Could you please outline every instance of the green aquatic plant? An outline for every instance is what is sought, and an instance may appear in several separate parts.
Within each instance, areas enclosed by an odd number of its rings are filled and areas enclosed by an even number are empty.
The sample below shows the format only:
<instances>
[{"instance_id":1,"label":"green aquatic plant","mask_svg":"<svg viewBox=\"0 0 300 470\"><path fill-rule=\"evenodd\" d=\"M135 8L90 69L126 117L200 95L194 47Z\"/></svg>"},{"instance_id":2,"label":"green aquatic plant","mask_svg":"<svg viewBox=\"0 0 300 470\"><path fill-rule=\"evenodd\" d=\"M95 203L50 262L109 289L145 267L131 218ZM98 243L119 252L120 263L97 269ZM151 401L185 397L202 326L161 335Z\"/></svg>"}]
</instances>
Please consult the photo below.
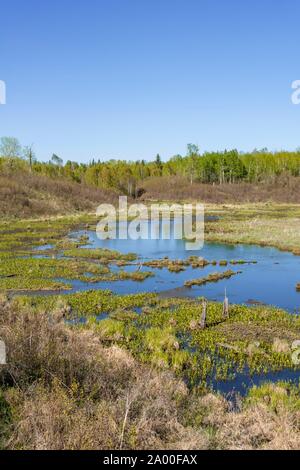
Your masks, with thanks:
<instances>
[{"instance_id":1,"label":"green aquatic plant","mask_svg":"<svg viewBox=\"0 0 300 470\"><path fill-rule=\"evenodd\" d=\"M148 328L154 327L161 329L171 325L175 333L179 339L180 347L189 353L191 362L188 370L185 371L191 381L195 382L212 379L224 380L233 379L236 374L248 370L248 374L261 373L289 368L293 369L298 368L292 362L291 353L286 349L274 349L274 335L284 331L290 346L299 333L300 329L300 321L282 310L263 307L252 308L236 305L231 306L230 319L224 319L222 313L222 304L210 302L207 307L206 328L202 329L198 327L202 311L202 303L198 301L182 300L176 305L176 299L172 299L172 309L165 309L158 303L149 311L139 317L138 323ZM196 328L190 328L191 322L195 324Z\"/></svg>"},{"instance_id":2,"label":"green aquatic plant","mask_svg":"<svg viewBox=\"0 0 300 470\"><path fill-rule=\"evenodd\" d=\"M180 348L180 344L177 339L174 330L170 325L162 329L154 326L146 329L141 339L143 346L140 356L143 360L148 361L159 367L166 368L170 368L178 372L182 370L187 364L189 360L189 356L188 352Z\"/></svg>"},{"instance_id":3,"label":"green aquatic plant","mask_svg":"<svg viewBox=\"0 0 300 470\"><path fill-rule=\"evenodd\" d=\"M157 296L154 294L143 293L139 294L132 294L121 296L116 295L108 290L98 290L92 290L62 295L40 296L19 296L15 298L15 302L31 307L35 309L50 310L56 307L58 302L62 302L66 305L70 306L75 317L82 317L95 316L104 313L112 313L118 311L131 311L135 308L141 308L146 305L153 306L157 303Z\"/></svg>"},{"instance_id":4,"label":"green aquatic plant","mask_svg":"<svg viewBox=\"0 0 300 470\"><path fill-rule=\"evenodd\" d=\"M147 271L137 271L133 272L123 271L119 271L118 273L113 275L112 278L116 277L115 278L115 280L131 280L141 282L150 277L154 276L153 272Z\"/></svg>"},{"instance_id":5,"label":"green aquatic plant","mask_svg":"<svg viewBox=\"0 0 300 470\"><path fill-rule=\"evenodd\" d=\"M34 258L7 258L2 260L0 267L0 289L13 290L18 290L61 289L67 289L71 287L68 281L75 280L79 280L90 283L105 279L105 276L110 273L108 268L99 264L91 263L84 261L62 259Z\"/></svg>"},{"instance_id":6,"label":"green aquatic plant","mask_svg":"<svg viewBox=\"0 0 300 470\"><path fill-rule=\"evenodd\" d=\"M90 259L110 262L115 261L128 261L128 262L136 260L137 255L133 253L123 254L117 251L101 248L94 249L82 248L76 248L69 250L65 250L63 254L67 257L86 258Z\"/></svg>"},{"instance_id":7,"label":"green aquatic plant","mask_svg":"<svg viewBox=\"0 0 300 470\"><path fill-rule=\"evenodd\" d=\"M240 260L231 260L230 263L231 265L235 265L252 264L257 264L257 261L251 260L252 261Z\"/></svg>"}]
</instances>

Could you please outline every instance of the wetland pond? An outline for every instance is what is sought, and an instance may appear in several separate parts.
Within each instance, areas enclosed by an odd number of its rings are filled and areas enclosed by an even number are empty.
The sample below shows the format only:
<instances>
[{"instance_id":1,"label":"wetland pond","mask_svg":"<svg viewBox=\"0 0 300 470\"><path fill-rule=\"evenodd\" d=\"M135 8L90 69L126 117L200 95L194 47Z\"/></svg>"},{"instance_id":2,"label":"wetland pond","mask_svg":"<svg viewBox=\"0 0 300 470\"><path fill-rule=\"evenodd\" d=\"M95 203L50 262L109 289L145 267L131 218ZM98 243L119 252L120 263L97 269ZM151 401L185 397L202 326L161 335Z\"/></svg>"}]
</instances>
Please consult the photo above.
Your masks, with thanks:
<instances>
[{"instance_id":1,"label":"wetland pond","mask_svg":"<svg viewBox=\"0 0 300 470\"><path fill-rule=\"evenodd\" d=\"M295 289L300 280L300 257L271 247L262 247L255 245L233 245L214 243L205 243L203 249L196 251L185 251L185 240L165 239L151 240L100 240L95 231L73 232L70 237L79 237L85 234L89 239L84 248L105 248L118 251L124 254L131 252L137 253L138 259L136 264L122 267L125 271L133 272L137 270L137 264L166 257L171 260L186 259L191 256L198 256L210 261L227 260L228 266L210 265L195 269L191 266L186 266L184 270L176 273L170 271L165 267L160 269L142 266L141 271L153 271L153 277L148 277L142 283L131 280L123 280L111 282L101 281L92 285L78 280L72 281L73 292L82 291L90 289L109 289L118 294L127 294L145 292L153 292L165 297L196 297L203 296L212 301L223 301L225 289L231 303L248 305L263 304L279 307L297 314L300 310L300 293ZM240 271L241 273L230 278L208 283L200 286L184 287L185 282L192 279L204 277L215 272L226 272L229 268L233 271ZM230 265L231 260L243 260L249 262L241 265Z\"/></svg>"}]
</instances>

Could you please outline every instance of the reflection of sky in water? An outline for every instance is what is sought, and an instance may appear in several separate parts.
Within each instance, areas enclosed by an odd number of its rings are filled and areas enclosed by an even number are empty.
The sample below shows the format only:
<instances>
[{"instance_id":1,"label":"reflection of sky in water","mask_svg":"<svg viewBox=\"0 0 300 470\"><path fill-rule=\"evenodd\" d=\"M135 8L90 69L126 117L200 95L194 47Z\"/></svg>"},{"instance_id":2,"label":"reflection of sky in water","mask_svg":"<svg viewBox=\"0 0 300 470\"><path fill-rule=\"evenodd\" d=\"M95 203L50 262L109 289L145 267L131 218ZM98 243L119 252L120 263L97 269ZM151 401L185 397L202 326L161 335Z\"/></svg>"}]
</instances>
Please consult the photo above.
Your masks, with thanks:
<instances>
[{"instance_id":1,"label":"reflection of sky in water","mask_svg":"<svg viewBox=\"0 0 300 470\"><path fill-rule=\"evenodd\" d=\"M78 281L73 282L74 290L81 290L102 288L109 289L121 294L150 291L155 292L169 291L170 296L182 295L187 296L205 296L211 300L224 300L225 287L231 303L246 303L250 300L278 306L292 311L300 309L300 294L296 291L295 286L300 280L300 257L271 248L252 245L234 245L206 243L201 250L186 251L185 246L185 241L174 239L172 225L171 230L171 239L158 238L160 239L138 240L99 240L95 231L89 231L90 244L85 248L94 248L101 247L119 251L123 253L133 252L137 253L141 261L167 257L171 259L183 259L193 255L200 256L210 261L215 260L240 260L257 261L257 264L226 266L228 267L212 266L195 269L187 267L185 271L177 273L171 273L166 269L153 269L155 276L142 282L128 281L102 282L94 284L89 284ZM229 279L188 289L181 289L186 280L203 277L214 272L226 271L228 268L243 273ZM152 229L156 231L164 226L156 221ZM129 271L135 271L138 266L130 266L122 268ZM143 267L142 270L152 270L147 267Z\"/></svg>"},{"instance_id":2,"label":"reflection of sky in water","mask_svg":"<svg viewBox=\"0 0 300 470\"><path fill-rule=\"evenodd\" d=\"M90 238L96 247L105 247L117 250L123 253L134 252L139 254L145 259L150 259L161 258L165 256L172 258L183 258L195 254L200 256L198 251L186 251L186 241L181 239L179 234L182 232L180 219L176 219L170 223L164 220L160 222L156 220L152 222L143 221L142 236L143 239L134 240L130 239L120 239L119 235L123 236L126 231L126 222L120 222L117 232L117 238L114 240L100 240L95 232L89 232ZM185 230L183 225L186 234L191 233L186 226Z\"/></svg>"}]
</instances>

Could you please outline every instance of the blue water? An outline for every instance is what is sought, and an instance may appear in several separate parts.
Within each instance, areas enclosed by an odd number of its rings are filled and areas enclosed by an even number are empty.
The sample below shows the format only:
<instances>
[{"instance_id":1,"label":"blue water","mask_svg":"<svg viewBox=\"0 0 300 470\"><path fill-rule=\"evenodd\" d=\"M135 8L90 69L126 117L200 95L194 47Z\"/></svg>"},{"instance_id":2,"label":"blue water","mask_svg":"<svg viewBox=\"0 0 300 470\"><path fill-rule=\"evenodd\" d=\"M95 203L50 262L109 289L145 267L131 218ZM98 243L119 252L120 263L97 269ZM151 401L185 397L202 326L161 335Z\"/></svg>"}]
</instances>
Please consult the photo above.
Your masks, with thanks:
<instances>
[{"instance_id":1,"label":"blue water","mask_svg":"<svg viewBox=\"0 0 300 470\"><path fill-rule=\"evenodd\" d=\"M233 380L217 380L213 381L211 385L214 390L219 391L223 394L228 396L232 395L233 396L237 394L241 396L245 396L250 388L254 386L260 387L263 383L270 382L274 383L282 381L290 382L296 385L300 384L300 371L288 369L284 369L279 371L273 372L271 371L266 373L260 374L255 374L250 376L248 372L238 373Z\"/></svg>"},{"instance_id":2,"label":"blue water","mask_svg":"<svg viewBox=\"0 0 300 470\"><path fill-rule=\"evenodd\" d=\"M214 266L209 265L204 268L197 268L187 267L185 271L177 273L170 273L166 268L160 269L152 269L144 266L142 270L154 272L154 276L142 282L128 281L101 282L93 284L73 281L73 291L78 291L90 289L111 289L114 293L123 294L145 292L155 292L167 296L182 296L193 297L204 296L210 300L223 301L225 289L231 303L250 304L257 302L277 306L296 313L300 310L300 293L296 291L296 285L300 280L300 257L287 252L282 252L274 248L262 247L251 245L232 245L216 243L205 243L201 250L193 251L185 251L185 240L129 240L99 240L95 231L84 232L89 236L89 242L85 248L106 248L119 251L123 253L136 252L140 261L144 261L163 258L167 256L171 259L185 259L192 255L200 256L210 261L235 260L257 261L257 264L230 265L226 267ZM204 277L211 273L225 271L229 269L243 272L229 279L190 288L183 287L186 280ZM138 266L128 266L122 269L134 272ZM83 232L79 232L71 235L81 236Z\"/></svg>"}]
</instances>

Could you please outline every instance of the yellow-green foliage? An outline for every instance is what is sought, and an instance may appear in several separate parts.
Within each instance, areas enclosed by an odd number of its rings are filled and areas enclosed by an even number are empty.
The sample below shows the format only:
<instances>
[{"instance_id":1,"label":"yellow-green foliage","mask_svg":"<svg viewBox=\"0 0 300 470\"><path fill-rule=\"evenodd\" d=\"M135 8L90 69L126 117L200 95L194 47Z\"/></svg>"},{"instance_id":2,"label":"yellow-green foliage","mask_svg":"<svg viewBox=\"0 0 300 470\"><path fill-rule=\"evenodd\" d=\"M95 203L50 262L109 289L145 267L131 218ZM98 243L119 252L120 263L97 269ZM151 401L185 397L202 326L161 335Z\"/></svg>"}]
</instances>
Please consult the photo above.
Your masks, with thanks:
<instances>
[{"instance_id":1,"label":"yellow-green foliage","mask_svg":"<svg viewBox=\"0 0 300 470\"><path fill-rule=\"evenodd\" d=\"M144 346L141 355L143 359L151 362L159 367L170 368L177 371L181 371L189 359L189 355L187 351L179 350L180 346L178 342L173 328L169 326L162 329L155 327L151 327L145 331L143 342Z\"/></svg>"},{"instance_id":2,"label":"yellow-green foliage","mask_svg":"<svg viewBox=\"0 0 300 470\"><path fill-rule=\"evenodd\" d=\"M125 334L125 326L123 322L108 318L96 323L90 318L88 324L90 327L93 323L95 327L96 325L96 330L102 340L106 340L110 341L114 340L116 341L120 341L124 338Z\"/></svg>"},{"instance_id":3,"label":"yellow-green foliage","mask_svg":"<svg viewBox=\"0 0 300 470\"><path fill-rule=\"evenodd\" d=\"M299 387L287 382L277 382L276 384L267 382L259 387L254 386L254 387L250 389L247 398L245 402L245 406L250 406L262 402L266 404L271 410L277 411L281 408L282 409L288 409L292 411L300 411L300 392Z\"/></svg>"},{"instance_id":4,"label":"yellow-green foliage","mask_svg":"<svg viewBox=\"0 0 300 470\"><path fill-rule=\"evenodd\" d=\"M0 222L0 257L1 261L0 272L0 289L11 290L51 290L70 289L72 285L71 280L78 280L89 283L104 281L128 280L141 281L154 274L145 271L141 272L110 271L108 264L120 262L123 266L137 258L134 253L124 254L106 249L83 249L78 247L88 243L88 235L79 235L77 239L65 238L70 229L79 228L90 219L88 216L68 217L35 221ZM47 246L38 259L32 256L41 253L32 249Z\"/></svg>"},{"instance_id":5,"label":"yellow-green foliage","mask_svg":"<svg viewBox=\"0 0 300 470\"><path fill-rule=\"evenodd\" d=\"M87 282L93 282L96 280L101 280L109 271L107 268L100 265L90 263L83 261L72 261L64 259L30 258L7 258L2 260L0 267L0 288L8 290L16 290L63 289L71 288L67 282L57 280L57 279L70 280L78 279ZM86 276L87 272L92 276Z\"/></svg>"},{"instance_id":6,"label":"yellow-green foliage","mask_svg":"<svg viewBox=\"0 0 300 470\"><path fill-rule=\"evenodd\" d=\"M154 305L157 301L157 296L154 294L133 294L122 296L114 295L110 290L90 290L78 293L70 294L66 294L62 296L32 296L28 297L22 296L17 297L15 301L24 305L40 310L50 310L56 307L58 302L62 302L66 305L71 307L72 312L75 317L80 317L95 316L104 313L114 313L115 311L126 310L130 310L133 308L140 308L146 305Z\"/></svg>"},{"instance_id":7,"label":"yellow-green foliage","mask_svg":"<svg viewBox=\"0 0 300 470\"><path fill-rule=\"evenodd\" d=\"M77 248L73 249L64 251L64 256L70 257L83 258L95 259L109 262L117 260L128 261L133 261L136 259L136 255L134 253L122 254L120 252L112 250L97 248L99 249L84 249Z\"/></svg>"}]
</instances>

